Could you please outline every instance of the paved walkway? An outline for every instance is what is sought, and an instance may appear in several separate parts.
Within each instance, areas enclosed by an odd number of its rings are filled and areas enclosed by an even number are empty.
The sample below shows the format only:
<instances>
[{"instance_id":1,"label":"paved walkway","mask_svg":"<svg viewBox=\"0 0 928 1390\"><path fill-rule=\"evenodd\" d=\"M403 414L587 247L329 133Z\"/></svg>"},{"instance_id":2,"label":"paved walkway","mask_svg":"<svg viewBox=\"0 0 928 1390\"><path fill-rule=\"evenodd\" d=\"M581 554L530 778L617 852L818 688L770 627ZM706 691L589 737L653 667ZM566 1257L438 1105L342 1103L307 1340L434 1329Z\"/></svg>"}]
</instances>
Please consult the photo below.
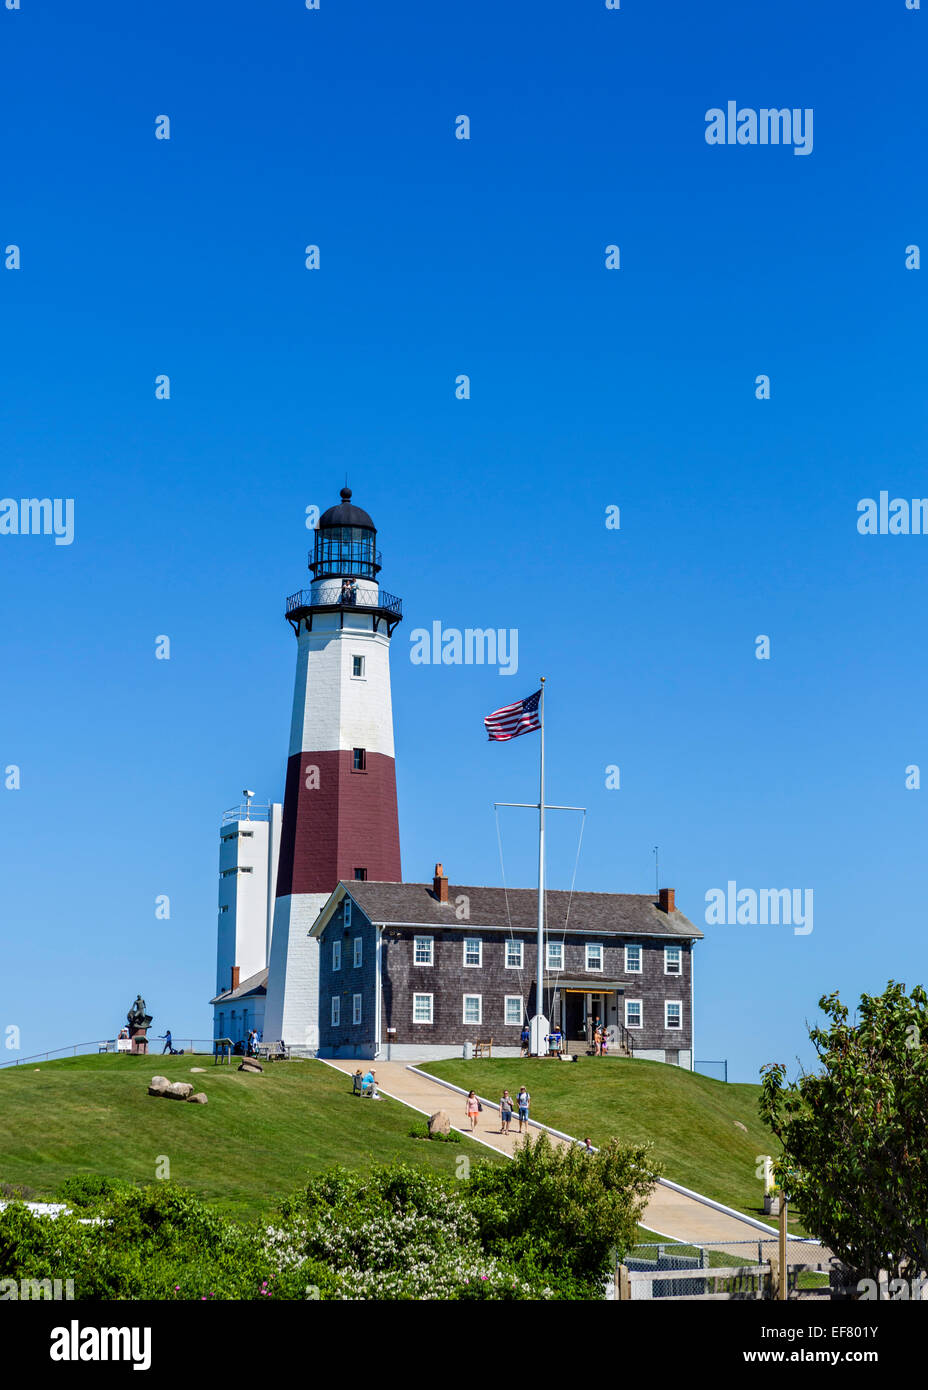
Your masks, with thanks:
<instances>
[{"instance_id":1,"label":"paved walkway","mask_svg":"<svg viewBox=\"0 0 928 1390\"><path fill-rule=\"evenodd\" d=\"M746 1222L721 1212L660 1183L655 1190L640 1223L659 1235L683 1242L737 1242L774 1239ZM377 1062L375 1069L379 1090L428 1116L441 1108L447 1111L454 1127L468 1134L470 1127L465 1112L465 1097L445 1085L429 1079L402 1062ZM474 1138L492 1148L511 1155L518 1136L518 1119L514 1119L509 1136L501 1135L498 1109L483 1096L484 1106ZM328 1064L350 1075L360 1066L357 1060L326 1059ZM551 1135L553 1142L564 1145L571 1141ZM536 1131L547 1127L534 1122L529 1127Z\"/></svg>"}]
</instances>

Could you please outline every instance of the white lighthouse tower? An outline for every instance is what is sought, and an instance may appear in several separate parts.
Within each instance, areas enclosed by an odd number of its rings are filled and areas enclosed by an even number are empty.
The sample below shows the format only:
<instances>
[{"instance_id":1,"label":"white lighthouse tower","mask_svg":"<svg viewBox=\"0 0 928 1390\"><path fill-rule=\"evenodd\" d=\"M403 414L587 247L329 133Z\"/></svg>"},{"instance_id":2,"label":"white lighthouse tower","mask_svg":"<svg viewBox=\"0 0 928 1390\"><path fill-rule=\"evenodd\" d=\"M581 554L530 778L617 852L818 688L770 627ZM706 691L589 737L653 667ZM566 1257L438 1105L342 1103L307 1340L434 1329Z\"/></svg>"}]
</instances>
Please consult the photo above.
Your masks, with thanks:
<instances>
[{"instance_id":1,"label":"white lighthouse tower","mask_svg":"<svg viewBox=\"0 0 928 1390\"><path fill-rule=\"evenodd\" d=\"M264 1039L312 1048L318 1044L318 942L308 934L321 908L340 880L401 881L389 659L390 637L402 617L401 601L381 589L377 577L381 568L374 523L367 513L351 503L351 490L345 487L340 502L321 516L309 565L313 578L310 586L288 598L286 616L297 638L297 661L267 993Z\"/></svg>"}]
</instances>

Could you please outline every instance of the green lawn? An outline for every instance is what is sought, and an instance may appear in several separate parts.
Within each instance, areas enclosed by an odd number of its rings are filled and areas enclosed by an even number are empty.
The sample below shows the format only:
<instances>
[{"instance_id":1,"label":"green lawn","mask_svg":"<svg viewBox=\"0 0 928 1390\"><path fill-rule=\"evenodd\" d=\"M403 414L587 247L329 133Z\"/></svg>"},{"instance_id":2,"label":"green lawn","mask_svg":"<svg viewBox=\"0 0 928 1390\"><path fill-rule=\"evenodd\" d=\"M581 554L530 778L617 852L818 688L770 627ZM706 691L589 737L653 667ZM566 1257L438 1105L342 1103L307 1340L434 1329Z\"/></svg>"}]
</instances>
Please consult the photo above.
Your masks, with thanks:
<instances>
[{"instance_id":1,"label":"green lawn","mask_svg":"<svg viewBox=\"0 0 928 1390\"><path fill-rule=\"evenodd\" d=\"M763 1214L763 1186L756 1173L758 1155L778 1153L778 1143L760 1121L757 1108L760 1086L748 1084L729 1084L666 1064L619 1058L582 1057L569 1066L551 1059L493 1059L470 1061L443 1061L423 1064L421 1069L496 1101L505 1087L514 1095L524 1083L532 1096L531 1117L578 1138L589 1136L596 1146L615 1136L627 1143L653 1142L654 1155L662 1162L665 1177L752 1216L776 1224ZM798 1223L791 1220L789 1229L799 1231Z\"/></svg>"},{"instance_id":2,"label":"green lawn","mask_svg":"<svg viewBox=\"0 0 928 1390\"><path fill-rule=\"evenodd\" d=\"M66 1176L95 1173L145 1183L155 1180L162 1156L170 1160L170 1177L227 1211L242 1217L264 1214L311 1175L336 1163L361 1170L376 1162L402 1160L453 1173L457 1156L465 1153L474 1161L504 1161L468 1139L457 1145L411 1138L409 1131L425 1122L416 1112L388 1098L376 1101L351 1095L351 1079L317 1061L272 1063L261 1076L237 1072L236 1065L213 1066L211 1058L110 1055L91 1055L0 1070L0 1182L27 1186L32 1197L51 1198ZM147 1096L148 1083L155 1074L191 1083L209 1097L206 1107ZM204 1065L204 1074L190 1074L192 1065Z\"/></svg>"}]
</instances>

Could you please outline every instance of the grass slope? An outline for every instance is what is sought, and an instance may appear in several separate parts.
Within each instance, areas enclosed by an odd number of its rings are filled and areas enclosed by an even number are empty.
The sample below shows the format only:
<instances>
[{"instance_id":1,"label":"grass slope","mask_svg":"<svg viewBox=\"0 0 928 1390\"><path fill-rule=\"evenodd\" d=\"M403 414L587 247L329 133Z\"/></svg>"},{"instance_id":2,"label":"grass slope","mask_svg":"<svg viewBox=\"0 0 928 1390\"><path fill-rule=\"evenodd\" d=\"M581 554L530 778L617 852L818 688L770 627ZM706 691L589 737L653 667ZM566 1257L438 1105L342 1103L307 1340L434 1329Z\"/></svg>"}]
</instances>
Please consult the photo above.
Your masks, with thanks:
<instances>
[{"instance_id":1,"label":"grass slope","mask_svg":"<svg viewBox=\"0 0 928 1390\"><path fill-rule=\"evenodd\" d=\"M358 1170L397 1159L451 1173L458 1155L466 1152L473 1161L504 1161L468 1139L458 1146L413 1139L408 1131L424 1117L386 1097L376 1102L352 1096L350 1079L318 1061L274 1063L261 1075L240 1074L234 1066L213 1066L210 1058L110 1055L92 1055L0 1070L0 1181L28 1186L37 1197L52 1197L66 1176L95 1173L145 1183L155 1180L160 1157L169 1158L171 1178L240 1218L266 1213L310 1175L336 1163ZM192 1083L209 1097L206 1107L147 1096L148 1083L154 1074ZM191 1075L191 1065L206 1065L204 1074Z\"/></svg>"},{"instance_id":2,"label":"grass slope","mask_svg":"<svg viewBox=\"0 0 928 1390\"><path fill-rule=\"evenodd\" d=\"M728 1084L666 1064L631 1059L583 1057L570 1066L548 1059L494 1059L471 1061L444 1061L422 1064L422 1070L496 1101L506 1086L514 1096L523 1083L532 1095L531 1117L578 1138L589 1136L596 1146L615 1136L626 1143L653 1142L654 1154L664 1165L664 1176L747 1214L769 1222L763 1215L763 1188L756 1174L757 1155L778 1153L778 1143L760 1121L757 1108L760 1086L748 1084ZM481 1120L493 1129L499 1126L486 1110Z\"/></svg>"}]
</instances>

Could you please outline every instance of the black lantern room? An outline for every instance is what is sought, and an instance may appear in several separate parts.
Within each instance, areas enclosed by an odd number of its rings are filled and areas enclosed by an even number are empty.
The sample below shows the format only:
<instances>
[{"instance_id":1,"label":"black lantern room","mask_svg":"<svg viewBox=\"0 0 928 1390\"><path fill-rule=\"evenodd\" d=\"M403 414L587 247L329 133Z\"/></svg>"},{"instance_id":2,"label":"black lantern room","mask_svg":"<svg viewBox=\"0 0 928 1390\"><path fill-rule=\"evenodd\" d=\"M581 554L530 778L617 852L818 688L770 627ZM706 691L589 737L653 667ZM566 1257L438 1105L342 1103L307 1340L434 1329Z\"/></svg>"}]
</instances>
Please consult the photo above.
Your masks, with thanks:
<instances>
[{"instance_id":1,"label":"black lantern room","mask_svg":"<svg viewBox=\"0 0 928 1390\"><path fill-rule=\"evenodd\" d=\"M359 577L374 579L381 567L381 555L376 549L376 528L368 513L351 503L352 491L345 486L341 491L341 502L327 510L320 518L315 536L314 549L309 564L315 580L331 577Z\"/></svg>"}]
</instances>

